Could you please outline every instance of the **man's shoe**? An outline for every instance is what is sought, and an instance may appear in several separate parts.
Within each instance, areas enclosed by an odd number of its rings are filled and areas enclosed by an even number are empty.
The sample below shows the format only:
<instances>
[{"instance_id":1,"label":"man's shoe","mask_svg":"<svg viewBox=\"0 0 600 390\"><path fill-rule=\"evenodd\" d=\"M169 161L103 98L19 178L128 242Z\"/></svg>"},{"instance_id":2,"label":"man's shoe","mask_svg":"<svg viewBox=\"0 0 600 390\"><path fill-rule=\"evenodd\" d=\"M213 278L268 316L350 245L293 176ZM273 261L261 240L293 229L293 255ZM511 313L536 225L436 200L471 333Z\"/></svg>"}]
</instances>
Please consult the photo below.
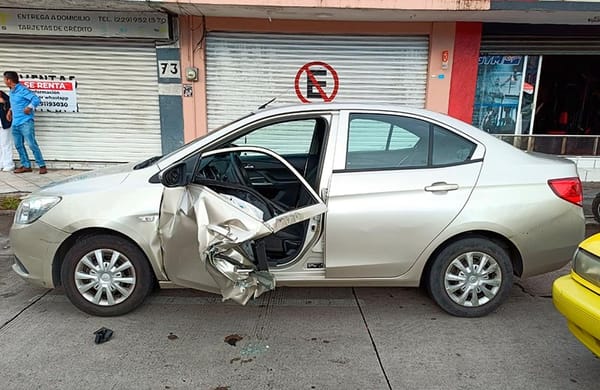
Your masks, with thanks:
<instances>
[{"instance_id":1,"label":"man's shoe","mask_svg":"<svg viewBox=\"0 0 600 390\"><path fill-rule=\"evenodd\" d=\"M47 172L47 168L45 166L41 166L43 167L40 167L39 172L39 174L46 174Z\"/></svg>"},{"instance_id":2,"label":"man's shoe","mask_svg":"<svg viewBox=\"0 0 600 390\"><path fill-rule=\"evenodd\" d=\"M32 168L28 167L19 167L14 170L14 173L19 174L19 173L32 172Z\"/></svg>"}]
</instances>

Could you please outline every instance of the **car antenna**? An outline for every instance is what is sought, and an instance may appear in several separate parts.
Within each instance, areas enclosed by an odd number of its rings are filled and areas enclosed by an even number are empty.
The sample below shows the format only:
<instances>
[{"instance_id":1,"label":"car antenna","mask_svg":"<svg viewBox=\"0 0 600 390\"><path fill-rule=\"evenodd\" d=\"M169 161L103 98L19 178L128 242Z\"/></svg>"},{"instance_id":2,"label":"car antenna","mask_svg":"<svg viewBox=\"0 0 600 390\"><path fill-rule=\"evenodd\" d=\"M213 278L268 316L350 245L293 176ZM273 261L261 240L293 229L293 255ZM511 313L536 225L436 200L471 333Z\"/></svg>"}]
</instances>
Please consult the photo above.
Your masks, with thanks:
<instances>
[{"instance_id":1,"label":"car antenna","mask_svg":"<svg viewBox=\"0 0 600 390\"><path fill-rule=\"evenodd\" d=\"M266 107L277 99L277 97L275 97L273 98L267 102L262 105L258 107L258 111L259 110L266 108Z\"/></svg>"}]
</instances>

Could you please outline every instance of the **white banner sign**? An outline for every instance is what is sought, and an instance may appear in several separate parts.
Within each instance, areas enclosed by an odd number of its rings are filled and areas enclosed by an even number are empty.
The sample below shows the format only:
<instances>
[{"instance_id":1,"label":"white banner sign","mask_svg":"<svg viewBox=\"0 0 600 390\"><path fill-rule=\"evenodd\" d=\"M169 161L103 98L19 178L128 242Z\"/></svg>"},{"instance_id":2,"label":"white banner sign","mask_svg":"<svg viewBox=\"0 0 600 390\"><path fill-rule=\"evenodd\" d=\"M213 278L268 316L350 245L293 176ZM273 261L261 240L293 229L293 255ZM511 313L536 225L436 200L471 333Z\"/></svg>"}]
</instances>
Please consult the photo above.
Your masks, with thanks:
<instances>
[{"instance_id":1,"label":"white banner sign","mask_svg":"<svg viewBox=\"0 0 600 390\"><path fill-rule=\"evenodd\" d=\"M78 112L76 89L76 81L70 81L36 80L30 79L24 79L20 82L32 91L40 98L41 102L36 111L61 112Z\"/></svg>"},{"instance_id":2,"label":"white banner sign","mask_svg":"<svg viewBox=\"0 0 600 390\"><path fill-rule=\"evenodd\" d=\"M37 10L0 9L0 34L38 35L59 36L82 36L165 39L169 38L169 29L168 16L162 13L146 12L113 12Z\"/></svg>"}]
</instances>

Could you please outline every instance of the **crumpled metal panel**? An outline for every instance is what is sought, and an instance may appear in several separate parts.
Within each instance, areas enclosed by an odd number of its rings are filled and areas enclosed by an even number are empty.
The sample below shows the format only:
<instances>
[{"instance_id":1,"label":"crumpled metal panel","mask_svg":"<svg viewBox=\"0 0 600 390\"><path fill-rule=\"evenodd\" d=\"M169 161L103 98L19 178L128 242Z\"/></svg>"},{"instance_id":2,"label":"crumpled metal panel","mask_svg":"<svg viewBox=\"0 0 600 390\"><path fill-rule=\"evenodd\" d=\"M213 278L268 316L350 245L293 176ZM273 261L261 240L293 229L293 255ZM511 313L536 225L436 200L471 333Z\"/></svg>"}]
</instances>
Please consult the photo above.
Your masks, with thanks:
<instances>
[{"instance_id":1,"label":"crumpled metal panel","mask_svg":"<svg viewBox=\"0 0 600 390\"><path fill-rule=\"evenodd\" d=\"M231 257L219 252L218 247L212 247L216 250L208 250L206 258L206 269L215 280L220 288L224 301L230 299L245 306L250 298L256 298L267 291L273 290L276 285L275 279L273 275L267 271L259 271L254 267L247 267L237 262Z\"/></svg>"},{"instance_id":2,"label":"crumpled metal panel","mask_svg":"<svg viewBox=\"0 0 600 390\"><path fill-rule=\"evenodd\" d=\"M257 269L257 263L250 242L264 237L289 226L325 212L327 208L322 202L279 215L265 222L261 211L251 204L230 195L219 194L208 188L197 185L190 185L182 188L165 190L162 206L160 225L160 235L165 256L165 267L170 279L185 286L210 290L214 281L224 300L231 299L243 305L251 298L256 298L266 291L274 289L276 284L274 276L267 271ZM191 239L197 240L197 250L189 251ZM212 277L212 281L206 279L206 273Z\"/></svg>"},{"instance_id":3,"label":"crumpled metal panel","mask_svg":"<svg viewBox=\"0 0 600 390\"><path fill-rule=\"evenodd\" d=\"M313 205L307 206L300 209L290 211L275 217L265 222L265 225L275 233L287 227L324 213L327 211L327 206L321 202Z\"/></svg>"},{"instance_id":4,"label":"crumpled metal panel","mask_svg":"<svg viewBox=\"0 0 600 390\"><path fill-rule=\"evenodd\" d=\"M197 228L198 267L203 267L215 281L222 295L224 300L231 299L241 304L246 304L251 297L256 298L265 292L275 288L275 278L267 271L259 271L256 266L252 250L248 242L272 234L273 230L259 220L254 207L246 202L228 195L221 195L205 187L191 185L179 192L172 192L168 199L164 199L161 226L161 236L163 240L173 240L168 245L169 251L177 250L177 245L186 246L190 243L180 242L174 246L180 239L172 233L181 229L180 223L188 225L193 221Z\"/></svg>"}]
</instances>

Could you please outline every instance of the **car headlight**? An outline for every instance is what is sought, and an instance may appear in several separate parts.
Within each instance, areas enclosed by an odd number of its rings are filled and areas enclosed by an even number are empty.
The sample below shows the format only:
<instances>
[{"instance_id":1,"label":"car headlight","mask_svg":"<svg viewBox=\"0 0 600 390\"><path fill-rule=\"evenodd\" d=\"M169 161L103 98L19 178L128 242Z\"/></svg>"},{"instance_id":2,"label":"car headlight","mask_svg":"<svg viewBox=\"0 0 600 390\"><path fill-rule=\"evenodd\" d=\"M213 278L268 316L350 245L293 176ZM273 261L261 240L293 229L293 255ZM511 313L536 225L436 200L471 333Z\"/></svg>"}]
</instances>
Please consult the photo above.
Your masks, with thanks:
<instances>
[{"instance_id":1,"label":"car headlight","mask_svg":"<svg viewBox=\"0 0 600 390\"><path fill-rule=\"evenodd\" d=\"M600 287L600 258L580 248L579 248L576 253L574 257L573 264L573 268L576 273L584 279L595 285Z\"/></svg>"},{"instance_id":2,"label":"car headlight","mask_svg":"<svg viewBox=\"0 0 600 390\"><path fill-rule=\"evenodd\" d=\"M17 224L30 224L39 218L61 201L61 198L56 196L32 196L22 200L16 212L14 222Z\"/></svg>"}]
</instances>

